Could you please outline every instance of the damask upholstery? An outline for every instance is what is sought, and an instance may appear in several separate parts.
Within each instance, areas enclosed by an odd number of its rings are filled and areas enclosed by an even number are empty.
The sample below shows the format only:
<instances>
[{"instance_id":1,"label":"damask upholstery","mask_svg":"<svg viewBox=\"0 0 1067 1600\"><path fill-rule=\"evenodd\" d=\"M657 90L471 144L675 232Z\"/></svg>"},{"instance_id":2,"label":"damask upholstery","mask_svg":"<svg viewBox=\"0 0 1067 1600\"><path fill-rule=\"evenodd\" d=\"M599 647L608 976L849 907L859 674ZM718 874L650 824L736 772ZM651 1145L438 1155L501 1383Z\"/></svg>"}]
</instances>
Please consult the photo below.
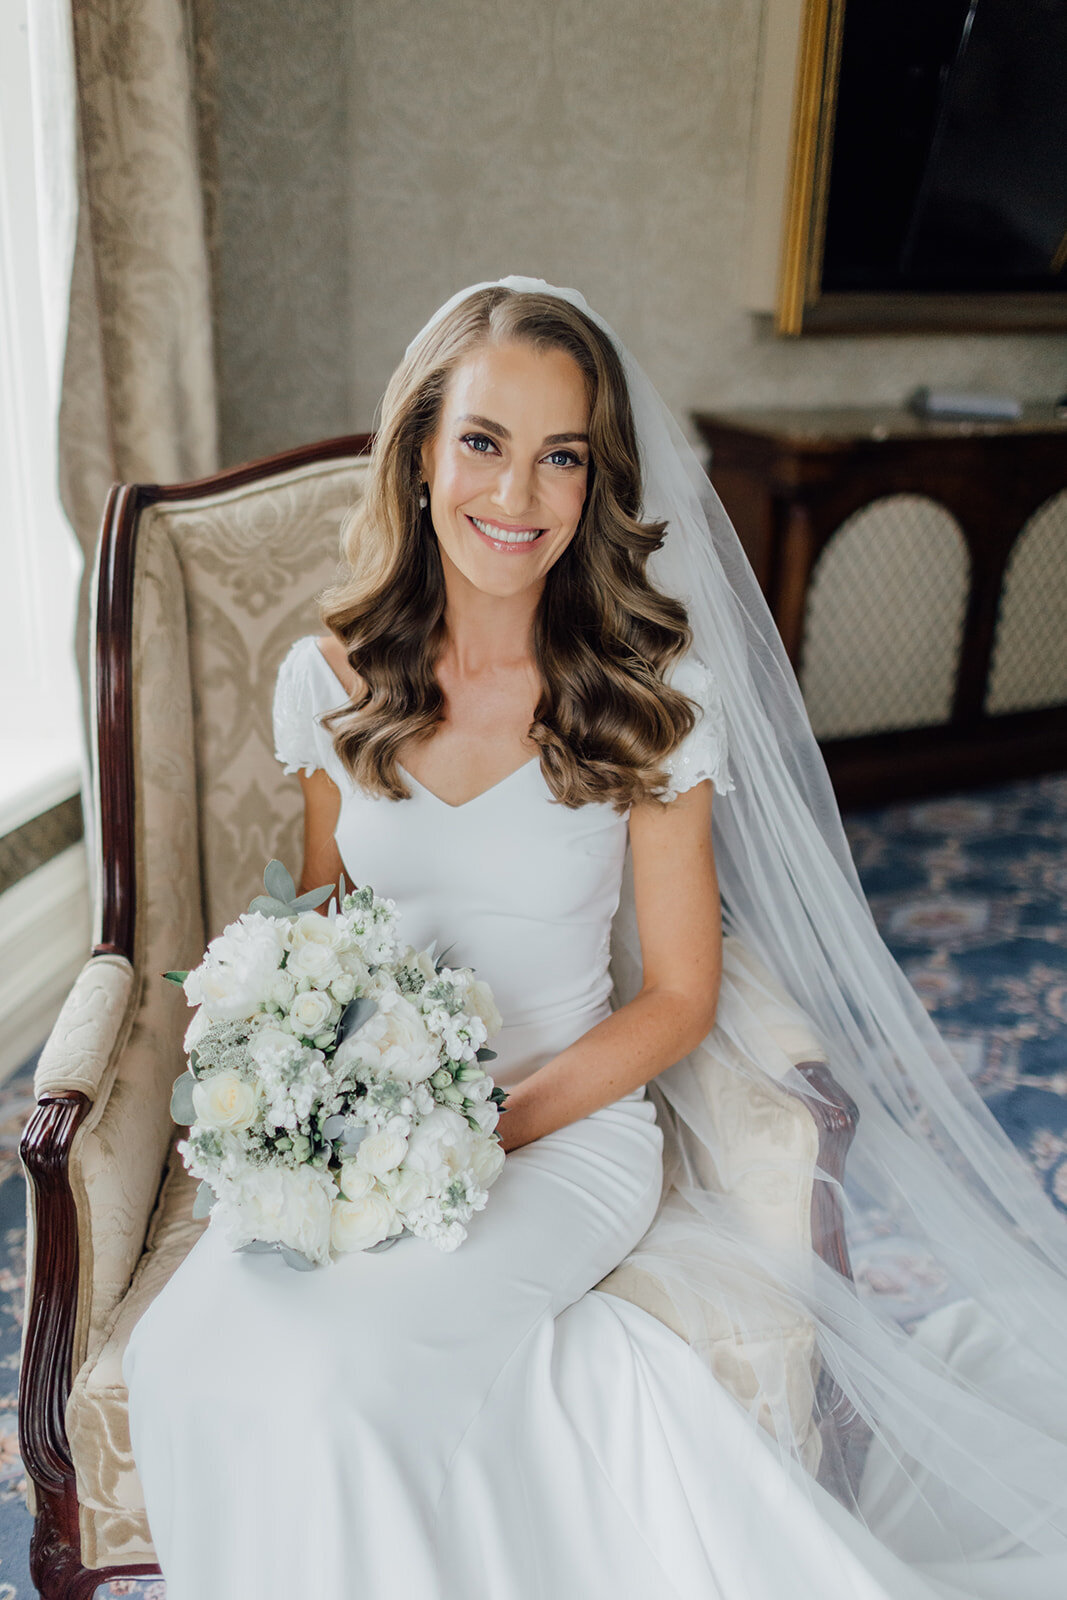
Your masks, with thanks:
<instances>
[{"instance_id":1,"label":"damask upholstery","mask_svg":"<svg viewBox=\"0 0 1067 1600\"><path fill-rule=\"evenodd\" d=\"M277 666L294 639L320 628L314 597L334 574L341 516L360 491L367 465L351 458L318 462L206 496L152 504L139 516L134 583L132 656L135 786L136 937L132 963L116 955L95 955L75 985L36 1071L37 1095L77 1088L93 1102L70 1150L70 1180L78 1215L79 1303L65 1425L76 1472L82 1564L97 1569L156 1561L130 1442L121 1360L131 1329L207 1225L191 1216L195 1187L174 1147L185 1131L169 1118L170 1085L185 1065L180 1043L189 1016L181 993L159 974L195 964L207 940L249 905L269 856L299 866L300 789L273 758L271 700ZM819 1140L805 1105L757 1066L754 1072L705 1071L704 1091L733 1157L715 1175L751 1211L755 1225L808 1250L812 1180ZM781 1393L801 1435L811 1412L812 1333L767 1284L749 1321L761 1334L747 1349L709 1307L705 1336L719 1379L747 1405L769 1361L781 1364ZM780 1064L820 1058L805 1019L750 950L726 940L723 1004L756 1006L780 1046ZM598 1285L678 1327L653 1273L625 1263Z\"/></svg>"}]
</instances>

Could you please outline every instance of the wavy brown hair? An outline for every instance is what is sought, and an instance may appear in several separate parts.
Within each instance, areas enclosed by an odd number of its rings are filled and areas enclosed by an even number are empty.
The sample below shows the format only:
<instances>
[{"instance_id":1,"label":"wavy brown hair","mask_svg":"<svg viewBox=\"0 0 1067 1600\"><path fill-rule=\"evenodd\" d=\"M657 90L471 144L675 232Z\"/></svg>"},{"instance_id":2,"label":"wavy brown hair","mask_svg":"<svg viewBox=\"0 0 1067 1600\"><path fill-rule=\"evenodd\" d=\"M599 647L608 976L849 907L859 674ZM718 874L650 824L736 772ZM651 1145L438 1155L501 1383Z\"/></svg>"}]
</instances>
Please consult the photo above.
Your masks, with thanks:
<instances>
[{"instance_id":1,"label":"wavy brown hair","mask_svg":"<svg viewBox=\"0 0 1067 1600\"><path fill-rule=\"evenodd\" d=\"M693 638L684 604L658 591L645 576L648 559L662 544L668 524L640 520L642 488L635 426L623 368L610 338L574 304L557 296L490 286L466 297L414 344L391 377L381 403L365 494L342 524L343 577L320 596L322 622L339 638L362 686L348 703L323 717L342 763L361 787L396 799L411 798L397 767L398 752L408 739L427 739L444 716L444 699L433 668L446 639L444 573L429 508L420 509L421 449L437 433L450 374L462 359L487 343L524 342L539 351L562 349L575 360L585 379L590 407L590 461L585 502L575 536L547 573L533 622L532 649L543 687L527 737L540 747L541 770L555 798L568 807L610 801L620 813L667 782L663 760L696 722L695 703L663 681L665 672L689 647Z\"/></svg>"}]
</instances>

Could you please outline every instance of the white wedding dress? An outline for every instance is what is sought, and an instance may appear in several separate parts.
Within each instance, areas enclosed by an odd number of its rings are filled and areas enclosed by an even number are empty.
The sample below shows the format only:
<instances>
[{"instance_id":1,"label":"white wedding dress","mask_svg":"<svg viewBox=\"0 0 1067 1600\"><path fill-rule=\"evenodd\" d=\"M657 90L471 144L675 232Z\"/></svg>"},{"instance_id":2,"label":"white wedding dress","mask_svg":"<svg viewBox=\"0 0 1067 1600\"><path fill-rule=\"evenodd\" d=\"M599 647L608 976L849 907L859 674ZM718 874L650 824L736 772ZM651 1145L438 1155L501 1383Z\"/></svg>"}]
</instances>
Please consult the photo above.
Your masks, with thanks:
<instances>
[{"instance_id":1,"label":"white wedding dress","mask_svg":"<svg viewBox=\"0 0 1067 1600\"><path fill-rule=\"evenodd\" d=\"M645 1311L594 1288L649 1228L661 1196L663 1136L644 1088L512 1153L462 1246L450 1255L413 1236L380 1253L353 1253L318 1271L295 1272L276 1254L234 1253L211 1223L133 1330L123 1361L133 1447L169 1600L662 1600L918 1600L958 1592L902 1563L827 1494L780 1458L684 1341ZM325 766L343 793L336 837L348 877L396 900L402 936L418 947L431 943L490 982L505 1020L492 1070L504 1086L517 1082L609 1014L609 937L620 888L629 821L605 803L570 809L554 803L536 758L460 807L447 804L407 774L413 798L397 803L355 788L314 716L347 698L312 637L297 641L280 671L275 704L276 750L288 769ZM713 681L698 661L685 659L672 680L705 706L705 715L671 760L672 787L729 782Z\"/></svg>"}]
</instances>

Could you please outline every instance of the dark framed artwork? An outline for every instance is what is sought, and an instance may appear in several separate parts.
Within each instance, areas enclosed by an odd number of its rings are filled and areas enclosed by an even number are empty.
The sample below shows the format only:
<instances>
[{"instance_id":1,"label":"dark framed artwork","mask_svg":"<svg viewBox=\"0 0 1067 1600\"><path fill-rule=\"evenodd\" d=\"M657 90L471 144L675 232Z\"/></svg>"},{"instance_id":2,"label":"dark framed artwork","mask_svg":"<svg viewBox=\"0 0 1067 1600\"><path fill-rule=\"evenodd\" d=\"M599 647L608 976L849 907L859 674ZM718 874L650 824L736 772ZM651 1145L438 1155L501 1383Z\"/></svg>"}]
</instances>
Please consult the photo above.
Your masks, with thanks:
<instances>
[{"instance_id":1,"label":"dark framed artwork","mask_svg":"<svg viewBox=\"0 0 1067 1600\"><path fill-rule=\"evenodd\" d=\"M788 201L777 311L778 332L1067 330L1067 2L1056 0L805 0L794 111Z\"/></svg>"}]
</instances>

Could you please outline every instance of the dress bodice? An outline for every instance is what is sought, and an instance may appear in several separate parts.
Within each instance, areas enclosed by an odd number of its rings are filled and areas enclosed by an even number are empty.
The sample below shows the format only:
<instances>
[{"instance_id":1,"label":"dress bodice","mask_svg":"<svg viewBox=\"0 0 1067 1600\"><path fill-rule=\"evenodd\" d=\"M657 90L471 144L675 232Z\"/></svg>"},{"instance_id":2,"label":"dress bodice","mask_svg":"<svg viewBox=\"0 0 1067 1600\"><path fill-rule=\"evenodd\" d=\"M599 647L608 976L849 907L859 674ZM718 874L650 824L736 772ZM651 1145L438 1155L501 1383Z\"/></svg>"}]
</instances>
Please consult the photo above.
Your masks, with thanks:
<instances>
[{"instance_id":1,"label":"dress bodice","mask_svg":"<svg viewBox=\"0 0 1067 1600\"><path fill-rule=\"evenodd\" d=\"M630 819L605 801L571 809L555 801L536 757L460 806L444 802L401 767L412 798L397 802L359 787L339 761L330 736L317 719L348 698L312 635L296 641L279 671L274 708L276 754L288 772L324 768L340 789L341 801L335 836L347 878L396 901L401 937L420 949L433 941L451 964L471 966L491 987L505 1025L492 1041L494 1078L506 1087L519 1081L610 1013L610 930L619 899ZM722 709L713 677L692 655L676 664L671 682L702 706L698 724L665 762L671 779L668 795L710 776L721 791L733 786L727 775Z\"/></svg>"}]
</instances>

